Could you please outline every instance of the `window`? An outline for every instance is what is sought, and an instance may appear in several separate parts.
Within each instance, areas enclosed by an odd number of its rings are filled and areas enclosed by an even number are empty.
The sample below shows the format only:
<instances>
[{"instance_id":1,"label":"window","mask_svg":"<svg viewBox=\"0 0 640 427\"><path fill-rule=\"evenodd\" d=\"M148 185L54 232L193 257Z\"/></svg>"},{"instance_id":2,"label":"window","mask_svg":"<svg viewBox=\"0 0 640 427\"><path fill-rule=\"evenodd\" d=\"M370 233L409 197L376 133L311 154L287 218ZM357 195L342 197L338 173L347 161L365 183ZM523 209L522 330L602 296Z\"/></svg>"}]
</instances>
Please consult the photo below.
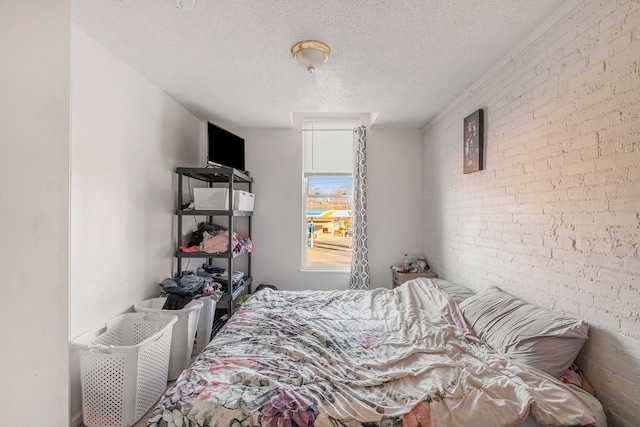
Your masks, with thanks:
<instances>
[{"instance_id":1,"label":"window","mask_svg":"<svg viewBox=\"0 0 640 427\"><path fill-rule=\"evenodd\" d=\"M303 138L304 184L304 226L306 230L303 246L303 269L314 269L349 270L351 265L353 201L353 128L360 124L352 120L337 120L307 120L303 122L302 131Z\"/></svg>"}]
</instances>

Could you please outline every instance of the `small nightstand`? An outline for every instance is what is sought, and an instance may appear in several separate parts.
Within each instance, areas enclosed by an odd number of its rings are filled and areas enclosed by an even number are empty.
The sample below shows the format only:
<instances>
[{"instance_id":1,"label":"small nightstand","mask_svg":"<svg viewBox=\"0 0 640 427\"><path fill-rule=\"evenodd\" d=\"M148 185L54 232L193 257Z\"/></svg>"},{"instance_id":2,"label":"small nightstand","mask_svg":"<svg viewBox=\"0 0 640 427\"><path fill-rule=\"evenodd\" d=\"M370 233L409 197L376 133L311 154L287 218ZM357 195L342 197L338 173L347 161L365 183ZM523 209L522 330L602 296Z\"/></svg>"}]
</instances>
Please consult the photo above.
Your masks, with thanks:
<instances>
[{"instance_id":1,"label":"small nightstand","mask_svg":"<svg viewBox=\"0 0 640 427\"><path fill-rule=\"evenodd\" d=\"M428 278L438 278L438 276L435 272L431 271L417 272L406 272L396 271L392 269L392 287L394 288L409 280L421 277Z\"/></svg>"}]
</instances>

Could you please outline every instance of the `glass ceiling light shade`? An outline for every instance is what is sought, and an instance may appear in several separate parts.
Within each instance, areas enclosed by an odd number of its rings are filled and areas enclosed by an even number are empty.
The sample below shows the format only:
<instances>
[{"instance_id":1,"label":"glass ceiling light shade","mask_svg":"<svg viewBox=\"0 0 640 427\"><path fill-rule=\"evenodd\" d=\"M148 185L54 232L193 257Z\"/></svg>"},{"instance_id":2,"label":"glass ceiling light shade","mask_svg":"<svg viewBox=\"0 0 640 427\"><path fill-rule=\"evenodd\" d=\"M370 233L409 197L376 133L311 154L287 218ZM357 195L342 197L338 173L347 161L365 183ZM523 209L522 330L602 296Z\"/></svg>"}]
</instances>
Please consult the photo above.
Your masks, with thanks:
<instances>
[{"instance_id":1,"label":"glass ceiling light shade","mask_svg":"<svg viewBox=\"0 0 640 427\"><path fill-rule=\"evenodd\" d=\"M315 72L316 68L328 61L331 51L328 45L319 41L311 40L306 40L296 43L291 49L291 53L293 57L300 66L306 69L311 73Z\"/></svg>"},{"instance_id":2,"label":"glass ceiling light shade","mask_svg":"<svg viewBox=\"0 0 640 427\"><path fill-rule=\"evenodd\" d=\"M176 8L179 10L184 12L191 11L194 9L195 1L197 0L176 0Z\"/></svg>"}]
</instances>

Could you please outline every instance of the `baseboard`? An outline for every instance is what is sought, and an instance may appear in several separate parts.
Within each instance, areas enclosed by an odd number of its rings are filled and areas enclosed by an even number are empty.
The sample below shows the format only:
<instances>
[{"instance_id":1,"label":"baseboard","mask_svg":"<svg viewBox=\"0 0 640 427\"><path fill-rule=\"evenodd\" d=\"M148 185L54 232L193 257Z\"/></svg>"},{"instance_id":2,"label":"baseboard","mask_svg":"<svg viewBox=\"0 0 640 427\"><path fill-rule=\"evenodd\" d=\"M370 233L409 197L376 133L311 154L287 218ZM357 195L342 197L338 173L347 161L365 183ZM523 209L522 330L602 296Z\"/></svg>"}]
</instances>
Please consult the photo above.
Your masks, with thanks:
<instances>
[{"instance_id":1,"label":"baseboard","mask_svg":"<svg viewBox=\"0 0 640 427\"><path fill-rule=\"evenodd\" d=\"M77 413L71 417L69 427L77 427L81 425L83 421L82 415L82 411L79 411L81 412Z\"/></svg>"}]
</instances>

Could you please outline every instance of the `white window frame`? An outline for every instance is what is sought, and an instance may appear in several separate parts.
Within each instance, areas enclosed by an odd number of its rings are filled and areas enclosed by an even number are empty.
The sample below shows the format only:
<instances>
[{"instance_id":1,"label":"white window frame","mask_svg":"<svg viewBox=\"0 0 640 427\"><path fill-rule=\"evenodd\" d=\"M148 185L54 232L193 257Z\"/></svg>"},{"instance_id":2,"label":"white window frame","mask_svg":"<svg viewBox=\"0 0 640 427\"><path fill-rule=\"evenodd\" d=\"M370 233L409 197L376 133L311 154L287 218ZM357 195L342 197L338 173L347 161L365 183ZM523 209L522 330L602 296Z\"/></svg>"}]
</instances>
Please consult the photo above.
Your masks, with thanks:
<instances>
[{"instance_id":1,"label":"white window frame","mask_svg":"<svg viewBox=\"0 0 640 427\"><path fill-rule=\"evenodd\" d=\"M302 164L302 212L301 223L303 231L307 229L308 218L307 211L308 202L307 198L314 195L308 193L308 182L307 178L316 177L344 177L349 176L352 181L352 191L353 189L353 178L354 172L353 157L355 149L355 145L353 141L353 128L359 126L360 121L351 117L347 118L336 118L306 119L303 121L302 132L323 132L350 132L351 142L351 159L348 172L344 170L344 166L341 167L343 171L332 171L330 165L325 172L310 163L308 157L309 153L308 148L303 147ZM307 252L307 233L305 232L302 237L301 246L301 271L320 271L325 272L329 271L349 273L351 269L351 265L345 266L334 265L324 266L308 265ZM353 194L348 195L331 195L332 198L336 198L347 197L351 199L351 207L353 210ZM305 144L304 136L301 138Z\"/></svg>"}]
</instances>

